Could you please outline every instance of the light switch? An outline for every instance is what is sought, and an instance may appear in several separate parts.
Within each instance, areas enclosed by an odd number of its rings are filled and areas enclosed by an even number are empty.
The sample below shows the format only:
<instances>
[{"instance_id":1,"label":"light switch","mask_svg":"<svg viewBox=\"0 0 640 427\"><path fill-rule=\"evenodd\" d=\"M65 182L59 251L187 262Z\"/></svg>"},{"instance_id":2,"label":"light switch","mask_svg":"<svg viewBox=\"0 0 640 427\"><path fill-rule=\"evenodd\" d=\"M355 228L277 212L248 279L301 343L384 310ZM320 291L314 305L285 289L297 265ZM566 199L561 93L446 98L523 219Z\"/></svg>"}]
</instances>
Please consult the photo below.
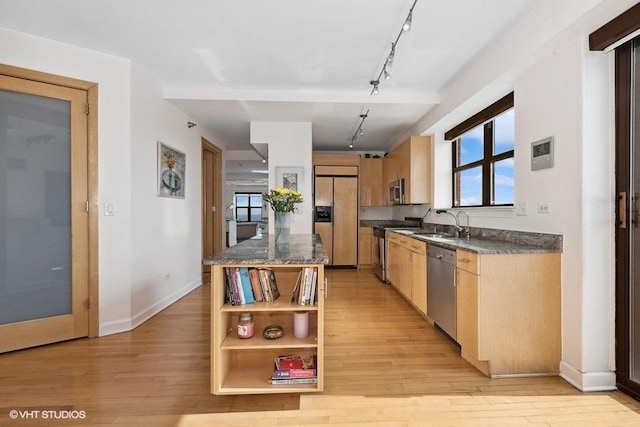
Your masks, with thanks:
<instances>
[{"instance_id":1,"label":"light switch","mask_svg":"<svg viewBox=\"0 0 640 427\"><path fill-rule=\"evenodd\" d=\"M515 211L516 215L521 216L526 216L527 214L527 210L526 201L519 201L521 202L516 202L515 207Z\"/></svg>"},{"instance_id":2,"label":"light switch","mask_svg":"<svg viewBox=\"0 0 640 427\"><path fill-rule=\"evenodd\" d=\"M107 216L115 216L115 204L111 202L107 202L105 203L104 204L104 215Z\"/></svg>"}]
</instances>

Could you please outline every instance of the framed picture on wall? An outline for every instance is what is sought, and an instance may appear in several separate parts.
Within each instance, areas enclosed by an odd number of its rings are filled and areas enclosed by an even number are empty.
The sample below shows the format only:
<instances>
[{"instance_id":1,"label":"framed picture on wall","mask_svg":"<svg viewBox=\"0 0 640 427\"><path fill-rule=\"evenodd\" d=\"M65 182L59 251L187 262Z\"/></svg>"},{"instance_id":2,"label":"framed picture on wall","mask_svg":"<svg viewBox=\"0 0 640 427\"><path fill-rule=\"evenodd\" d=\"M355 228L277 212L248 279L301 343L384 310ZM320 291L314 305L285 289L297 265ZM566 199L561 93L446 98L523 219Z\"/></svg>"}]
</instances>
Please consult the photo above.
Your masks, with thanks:
<instances>
[{"instance_id":1,"label":"framed picture on wall","mask_svg":"<svg viewBox=\"0 0 640 427\"><path fill-rule=\"evenodd\" d=\"M276 167L276 186L287 188L293 191L302 191L303 187L304 171L304 167ZM294 213L298 214L302 214L301 204L297 204Z\"/></svg>"},{"instance_id":2,"label":"framed picture on wall","mask_svg":"<svg viewBox=\"0 0 640 427\"><path fill-rule=\"evenodd\" d=\"M186 157L185 153L179 151L159 141L157 145L158 155L158 196L162 197L177 198L185 199L186 163Z\"/></svg>"}]
</instances>

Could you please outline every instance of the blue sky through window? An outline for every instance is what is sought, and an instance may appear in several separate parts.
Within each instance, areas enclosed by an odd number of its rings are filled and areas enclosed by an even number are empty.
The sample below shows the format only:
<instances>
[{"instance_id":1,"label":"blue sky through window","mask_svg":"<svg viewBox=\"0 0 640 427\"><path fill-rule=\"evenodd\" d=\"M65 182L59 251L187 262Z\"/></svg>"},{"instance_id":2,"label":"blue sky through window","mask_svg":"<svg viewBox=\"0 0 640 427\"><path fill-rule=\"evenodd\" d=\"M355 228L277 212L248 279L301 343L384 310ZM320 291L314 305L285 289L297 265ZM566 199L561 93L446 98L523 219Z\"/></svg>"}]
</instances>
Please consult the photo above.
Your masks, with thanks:
<instances>
[{"instance_id":1,"label":"blue sky through window","mask_svg":"<svg viewBox=\"0 0 640 427\"><path fill-rule=\"evenodd\" d=\"M494 195L493 204L510 204L514 202L514 159L510 158L494 163L493 168L493 175L492 179ZM497 155L514 149L514 112L513 108L493 118L494 135L493 154ZM471 163L480 160L484 157L484 125L480 125L460 136L459 145L459 166ZM460 190L459 199L462 206L482 205L482 170L480 166L463 172L457 177L460 181Z\"/></svg>"}]
</instances>

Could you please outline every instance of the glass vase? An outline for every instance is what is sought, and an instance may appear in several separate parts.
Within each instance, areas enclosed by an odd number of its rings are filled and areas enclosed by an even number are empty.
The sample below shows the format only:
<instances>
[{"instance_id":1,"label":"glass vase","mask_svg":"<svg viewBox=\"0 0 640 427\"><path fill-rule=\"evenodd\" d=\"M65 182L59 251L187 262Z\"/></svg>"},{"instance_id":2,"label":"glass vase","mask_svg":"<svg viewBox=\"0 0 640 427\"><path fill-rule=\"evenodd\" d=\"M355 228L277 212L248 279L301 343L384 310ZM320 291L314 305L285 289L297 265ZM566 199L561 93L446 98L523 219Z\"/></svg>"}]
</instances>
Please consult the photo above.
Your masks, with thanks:
<instances>
[{"instance_id":1,"label":"glass vase","mask_svg":"<svg viewBox=\"0 0 640 427\"><path fill-rule=\"evenodd\" d=\"M290 212L279 212L275 211L274 214L274 225L275 241L277 244L290 243Z\"/></svg>"}]
</instances>

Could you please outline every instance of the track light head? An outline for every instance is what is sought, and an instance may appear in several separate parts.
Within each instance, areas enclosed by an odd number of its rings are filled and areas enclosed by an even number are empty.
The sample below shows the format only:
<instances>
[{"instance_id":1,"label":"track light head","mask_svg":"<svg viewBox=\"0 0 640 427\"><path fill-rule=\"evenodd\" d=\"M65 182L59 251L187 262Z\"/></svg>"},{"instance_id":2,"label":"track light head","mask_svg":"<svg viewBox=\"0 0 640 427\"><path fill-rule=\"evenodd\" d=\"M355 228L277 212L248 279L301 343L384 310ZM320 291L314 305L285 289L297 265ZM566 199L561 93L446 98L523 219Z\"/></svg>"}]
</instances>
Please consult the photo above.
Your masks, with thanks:
<instances>
[{"instance_id":1,"label":"track light head","mask_svg":"<svg viewBox=\"0 0 640 427\"><path fill-rule=\"evenodd\" d=\"M386 66L383 71L384 76L385 80L389 80L391 77L390 73L386 70Z\"/></svg>"},{"instance_id":2,"label":"track light head","mask_svg":"<svg viewBox=\"0 0 640 427\"><path fill-rule=\"evenodd\" d=\"M370 83L373 87L372 91L371 93L375 95L379 94L379 80L371 80Z\"/></svg>"},{"instance_id":3,"label":"track light head","mask_svg":"<svg viewBox=\"0 0 640 427\"><path fill-rule=\"evenodd\" d=\"M266 164L266 160L264 157L262 160L263 165L265 162Z\"/></svg>"},{"instance_id":4,"label":"track light head","mask_svg":"<svg viewBox=\"0 0 640 427\"><path fill-rule=\"evenodd\" d=\"M196 126L196 123L190 121L188 122L187 123L188 128L192 128Z\"/></svg>"},{"instance_id":5,"label":"track light head","mask_svg":"<svg viewBox=\"0 0 640 427\"><path fill-rule=\"evenodd\" d=\"M403 31L407 32L410 31L412 22L412 10L411 10L408 15L402 27Z\"/></svg>"},{"instance_id":6,"label":"track light head","mask_svg":"<svg viewBox=\"0 0 640 427\"><path fill-rule=\"evenodd\" d=\"M353 143L350 143L349 148L352 149L353 149Z\"/></svg>"}]
</instances>

